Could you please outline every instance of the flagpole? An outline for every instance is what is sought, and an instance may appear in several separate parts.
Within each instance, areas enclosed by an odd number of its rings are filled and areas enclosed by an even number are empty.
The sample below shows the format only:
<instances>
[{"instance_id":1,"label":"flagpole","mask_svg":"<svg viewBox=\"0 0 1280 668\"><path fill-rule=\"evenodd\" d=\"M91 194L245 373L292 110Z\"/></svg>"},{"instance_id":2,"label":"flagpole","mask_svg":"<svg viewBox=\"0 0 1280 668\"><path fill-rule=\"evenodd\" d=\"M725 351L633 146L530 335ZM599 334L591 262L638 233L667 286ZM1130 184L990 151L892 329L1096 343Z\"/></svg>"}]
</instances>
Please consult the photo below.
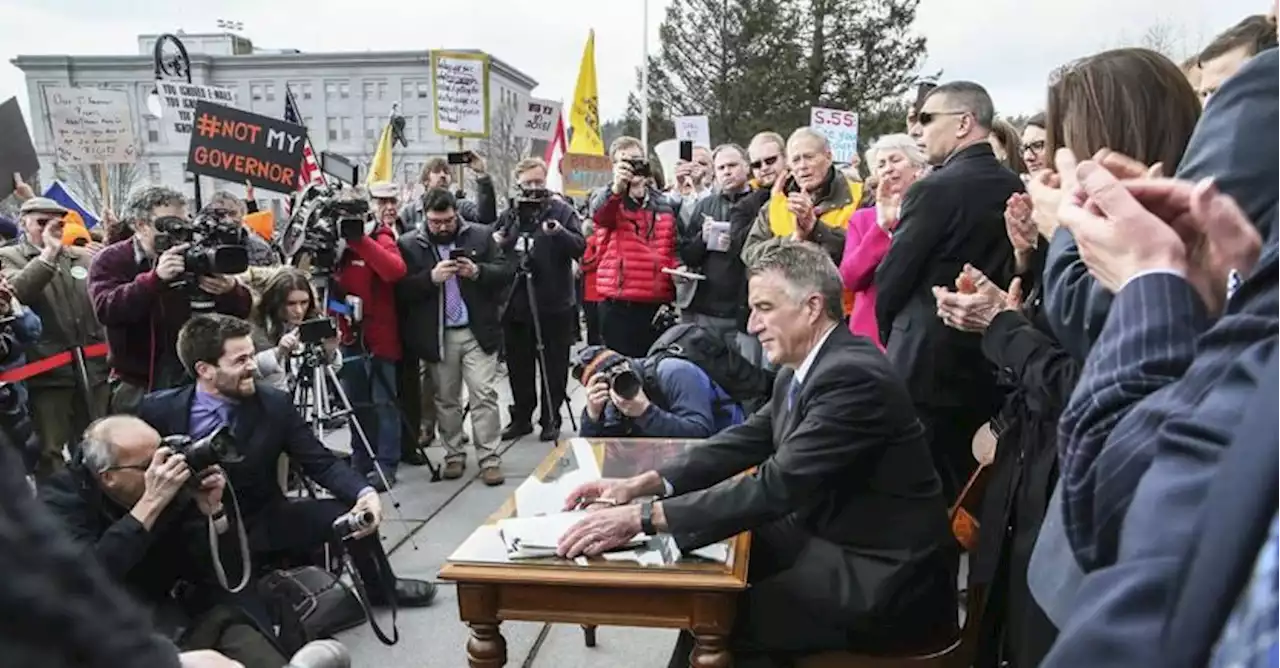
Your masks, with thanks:
<instances>
[{"instance_id":1,"label":"flagpole","mask_svg":"<svg viewBox=\"0 0 1280 668\"><path fill-rule=\"evenodd\" d=\"M649 55L648 30L649 20L649 0L643 0L643 41L641 73L641 142L644 147L645 154L648 155L649 149L648 132L649 95L648 76L647 72Z\"/></svg>"},{"instance_id":2,"label":"flagpole","mask_svg":"<svg viewBox=\"0 0 1280 668\"><path fill-rule=\"evenodd\" d=\"M306 128L306 126L301 116L301 112L292 93L290 86L286 82L286 95L288 99L287 104L290 104L298 115L299 124ZM309 128L307 128L308 132L305 142L306 146L310 148L313 154L317 157L317 161L319 160L318 155L315 151L314 146L311 140ZM322 184L327 185L327 178L322 168L316 171L318 171Z\"/></svg>"}]
</instances>

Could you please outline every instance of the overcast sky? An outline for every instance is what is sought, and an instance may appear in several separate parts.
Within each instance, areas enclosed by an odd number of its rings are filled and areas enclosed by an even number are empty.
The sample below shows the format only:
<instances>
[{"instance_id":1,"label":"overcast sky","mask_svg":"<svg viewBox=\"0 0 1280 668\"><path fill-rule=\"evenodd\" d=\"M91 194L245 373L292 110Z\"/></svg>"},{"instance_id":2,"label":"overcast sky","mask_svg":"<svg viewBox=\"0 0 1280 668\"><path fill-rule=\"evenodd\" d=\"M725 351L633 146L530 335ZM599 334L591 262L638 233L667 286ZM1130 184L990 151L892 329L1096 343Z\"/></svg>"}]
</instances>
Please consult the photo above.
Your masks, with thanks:
<instances>
[{"instance_id":1,"label":"overcast sky","mask_svg":"<svg viewBox=\"0 0 1280 668\"><path fill-rule=\"evenodd\" d=\"M244 22L243 34L260 47L316 51L453 48L480 48L524 71L541 83L535 94L554 99L570 99L588 29L596 29L596 56L602 117L608 119L622 115L642 52L642 0L482 0L478 2L431 0L411 4L402 0L217 0L205 4L179 1L124 2L93 0L0 1L6 28L0 43L0 100L17 94L26 106L24 75L8 62L17 54L136 54L136 35L182 29L189 33L213 32L218 18ZM929 57L924 72L943 71L943 79L968 78L987 85L1001 114L1030 113L1041 108L1048 71L1066 61L1123 42L1136 43L1149 26L1162 25L1190 52L1247 14L1264 12L1272 0L922 0L915 29L928 39ZM657 28L669 0L650 0L650 44L656 49ZM497 18L480 21L477 9L482 6Z\"/></svg>"}]
</instances>

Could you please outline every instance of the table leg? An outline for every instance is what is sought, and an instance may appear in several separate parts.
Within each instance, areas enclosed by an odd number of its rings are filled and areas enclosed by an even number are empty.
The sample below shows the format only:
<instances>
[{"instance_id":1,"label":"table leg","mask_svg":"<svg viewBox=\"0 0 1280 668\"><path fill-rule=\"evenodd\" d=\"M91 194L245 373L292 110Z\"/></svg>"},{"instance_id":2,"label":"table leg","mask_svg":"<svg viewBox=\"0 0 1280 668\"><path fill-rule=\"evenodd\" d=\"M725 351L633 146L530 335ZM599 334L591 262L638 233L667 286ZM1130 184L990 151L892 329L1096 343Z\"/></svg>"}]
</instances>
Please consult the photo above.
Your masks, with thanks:
<instances>
[{"instance_id":1,"label":"table leg","mask_svg":"<svg viewBox=\"0 0 1280 668\"><path fill-rule=\"evenodd\" d=\"M729 650L727 636L695 633L695 644L690 659L690 668L731 668L733 663L732 656Z\"/></svg>"},{"instance_id":2,"label":"table leg","mask_svg":"<svg viewBox=\"0 0 1280 668\"><path fill-rule=\"evenodd\" d=\"M499 624L470 623L471 635L466 646L469 668L502 668L507 662L506 642L501 633Z\"/></svg>"},{"instance_id":3,"label":"table leg","mask_svg":"<svg viewBox=\"0 0 1280 668\"><path fill-rule=\"evenodd\" d=\"M596 635L597 626L593 625L582 625L582 629L584 633L584 638L586 647L593 648L597 646Z\"/></svg>"}]
</instances>

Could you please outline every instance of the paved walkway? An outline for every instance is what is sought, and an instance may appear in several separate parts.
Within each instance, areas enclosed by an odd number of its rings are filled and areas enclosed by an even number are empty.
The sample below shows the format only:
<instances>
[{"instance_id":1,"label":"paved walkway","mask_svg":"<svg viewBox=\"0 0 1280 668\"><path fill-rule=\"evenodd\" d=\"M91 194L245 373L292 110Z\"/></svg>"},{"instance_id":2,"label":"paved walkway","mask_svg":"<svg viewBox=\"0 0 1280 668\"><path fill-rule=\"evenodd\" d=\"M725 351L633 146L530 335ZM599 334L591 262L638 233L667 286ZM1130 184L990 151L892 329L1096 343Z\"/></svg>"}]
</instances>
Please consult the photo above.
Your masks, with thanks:
<instances>
[{"instance_id":1,"label":"paved walkway","mask_svg":"<svg viewBox=\"0 0 1280 668\"><path fill-rule=\"evenodd\" d=\"M507 479L505 485L489 488L473 477L477 472L473 456L464 479L431 483L426 467L401 467L392 495L383 494L385 517L381 533L397 575L434 580L449 554L506 499L548 453L551 446L537 441L536 434L503 445L503 466ZM569 668L607 666L611 668L660 668L665 667L675 640L675 631L637 628L601 627L596 648L586 648L580 626L508 621L501 626L508 646L508 667ZM435 580L440 590L432 607L399 612L400 643L389 648L380 643L367 625L338 635L349 648L356 668L466 668L465 645L469 631L459 620L455 589L451 583ZM505 422L510 393L505 377L499 380L500 407ZM329 444L337 449L348 449L346 430L331 435ZM582 405L582 388L571 382L571 400L579 416ZM390 615L380 614L379 623L389 631ZM442 450L431 448L432 461L440 461ZM568 419L561 437L571 437Z\"/></svg>"}]
</instances>

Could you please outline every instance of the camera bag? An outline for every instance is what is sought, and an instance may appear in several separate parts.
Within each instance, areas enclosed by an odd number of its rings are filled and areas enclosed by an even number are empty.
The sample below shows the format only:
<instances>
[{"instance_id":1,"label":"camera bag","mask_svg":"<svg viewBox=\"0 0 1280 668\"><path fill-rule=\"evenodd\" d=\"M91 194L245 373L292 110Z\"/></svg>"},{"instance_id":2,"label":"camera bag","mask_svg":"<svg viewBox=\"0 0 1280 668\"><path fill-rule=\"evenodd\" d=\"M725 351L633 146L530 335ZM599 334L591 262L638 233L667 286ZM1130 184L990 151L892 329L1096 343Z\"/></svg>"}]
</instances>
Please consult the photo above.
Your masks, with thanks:
<instances>
[{"instance_id":1,"label":"camera bag","mask_svg":"<svg viewBox=\"0 0 1280 668\"><path fill-rule=\"evenodd\" d=\"M259 586L261 594L272 605L271 615L280 628L277 635L289 653L295 652L308 642L331 637L338 632L358 626L366 621L367 616L363 605L353 590L340 580L337 575L317 566L303 566L295 568L273 571L261 579Z\"/></svg>"},{"instance_id":2,"label":"camera bag","mask_svg":"<svg viewBox=\"0 0 1280 668\"><path fill-rule=\"evenodd\" d=\"M645 393L663 406L667 406L665 397L660 396L656 375L657 366L664 358L675 357L689 361L701 369L735 402L741 405L748 414L769 401L776 373L757 367L731 347L722 337L712 331L697 325L685 323L676 325L665 331L650 348L641 370Z\"/></svg>"}]
</instances>

